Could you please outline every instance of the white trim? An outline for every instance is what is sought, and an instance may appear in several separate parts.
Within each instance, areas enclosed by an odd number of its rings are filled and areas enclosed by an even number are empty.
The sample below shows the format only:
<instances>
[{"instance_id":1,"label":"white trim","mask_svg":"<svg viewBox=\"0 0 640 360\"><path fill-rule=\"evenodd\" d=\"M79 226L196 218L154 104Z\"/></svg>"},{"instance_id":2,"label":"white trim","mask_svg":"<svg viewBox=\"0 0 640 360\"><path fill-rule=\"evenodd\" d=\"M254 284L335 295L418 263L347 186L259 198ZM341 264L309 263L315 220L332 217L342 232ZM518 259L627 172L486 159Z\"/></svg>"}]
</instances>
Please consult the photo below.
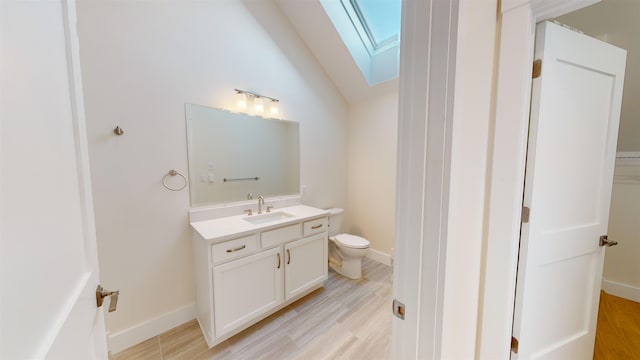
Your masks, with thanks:
<instances>
[{"instance_id":1,"label":"white trim","mask_svg":"<svg viewBox=\"0 0 640 360\"><path fill-rule=\"evenodd\" d=\"M532 63L536 22L561 15L598 2L593 0L502 0L502 23L500 41L495 125L492 149L492 168L490 176L490 197L488 209L487 251L484 261L485 270L482 287L479 320L480 334L478 359L507 359L511 357L510 346L518 251L521 208L530 102Z\"/></svg>"},{"instance_id":2,"label":"white trim","mask_svg":"<svg viewBox=\"0 0 640 360\"><path fill-rule=\"evenodd\" d=\"M616 158L619 159L640 159L640 152L619 152L616 154Z\"/></svg>"},{"instance_id":3,"label":"white trim","mask_svg":"<svg viewBox=\"0 0 640 360\"><path fill-rule=\"evenodd\" d=\"M396 246L393 277L394 297L405 305L406 311L404 321L393 316L391 357L397 359L441 359L448 217L454 85L458 20L458 1L420 0L408 0L403 2L402 16L401 55L399 98L399 116L396 195Z\"/></svg>"},{"instance_id":4,"label":"white trim","mask_svg":"<svg viewBox=\"0 0 640 360\"><path fill-rule=\"evenodd\" d=\"M495 127L493 143L493 157L490 182L488 231L487 236L487 251L484 261L485 270L479 323L480 333L478 357L484 359L508 359L510 355L511 330L515 295L515 282L523 188L530 99L530 82L534 40L534 23L530 7L522 6L504 14L502 20Z\"/></svg>"},{"instance_id":5,"label":"white trim","mask_svg":"<svg viewBox=\"0 0 640 360\"><path fill-rule=\"evenodd\" d=\"M366 255L366 257L370 259L378 262L388 266L391 266L392 262L392 258L391 255L385 253L380 251L375 250L370 248Z\"/></svg>"},{"instance_id":6,"label":"white trim","mask_svg":"<svg viewBox=\"0 0 640 360\"><path fill-rule=\"evenodd\" d=\"M616 158L616 167L625 166L633 166L640 167L640 152L618 152Z\"/></svg>"},{"instance_id":7,"label":"white trim","mask_svg":"<svg viewBox=\"0 0 640 360\"><path fill-rule=\"evenodd\" d=\"M77 31L77 13L75 0L63 0L66 39L71 107L73 115L72 120L74 124L74 133L78 173L79 192L82 203L83 229L85 238L86 254L90 268L95 274L94 280L99 279L98 258L94 209L90 169L89 150L82 81L78 32Z\"/></svg>"},{"instance_id":8,"label":"white trim","mask_svg":"<svg viewBox=\"0 0 640 360\"><path fill-rule=\"evenodd\" d=\"M633 286L622 283L611 281L603 278L602 283L602 290L609 294L624 298L636 302L640 302L640 287Z\"/></svg>"},{"instance_id":9,"label":"white trim","mask_svg":"<svg viewBox=\"0 0 640 360\"><path fill-rule=\"evenodd\" d=\"M640 176L620 175L615 175L613 180L614 184L627 184L640 185Z\"/></svg>"},{"instance_id":10,"label":"white trim","mask_svg":"<svg viewBox=\"0 0 640 360\"><path fill-rule=\"evenodd\" d=\"M185 323L195 319L196 315L196 309L195 304L190 304L144 322L129 328L125 329L113 334L108 334L109 351L113 355L119 352Z\"/></svg>"}]
</instances>

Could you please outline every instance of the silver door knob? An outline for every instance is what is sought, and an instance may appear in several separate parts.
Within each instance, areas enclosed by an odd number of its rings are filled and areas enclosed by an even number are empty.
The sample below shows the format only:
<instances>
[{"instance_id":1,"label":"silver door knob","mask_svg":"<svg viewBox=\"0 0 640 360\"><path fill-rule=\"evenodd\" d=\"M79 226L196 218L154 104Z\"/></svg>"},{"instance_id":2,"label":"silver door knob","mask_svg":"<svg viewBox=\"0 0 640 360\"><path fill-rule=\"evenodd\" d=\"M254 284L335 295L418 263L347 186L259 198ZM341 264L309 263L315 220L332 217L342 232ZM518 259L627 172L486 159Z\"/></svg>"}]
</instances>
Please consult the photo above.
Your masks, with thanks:
<instances>
[{"instance_id":1,"label":"silver door knob","mask_svg":"<svg viewBox=\"0 0 640 360\"><path fill-rule=\"evenodd\" d=\"M618 243L617 241L609 240L607 235L604 235L600 237L599 246L607 246L609 247L617 245Z\"/></svg>"}]
</instances>

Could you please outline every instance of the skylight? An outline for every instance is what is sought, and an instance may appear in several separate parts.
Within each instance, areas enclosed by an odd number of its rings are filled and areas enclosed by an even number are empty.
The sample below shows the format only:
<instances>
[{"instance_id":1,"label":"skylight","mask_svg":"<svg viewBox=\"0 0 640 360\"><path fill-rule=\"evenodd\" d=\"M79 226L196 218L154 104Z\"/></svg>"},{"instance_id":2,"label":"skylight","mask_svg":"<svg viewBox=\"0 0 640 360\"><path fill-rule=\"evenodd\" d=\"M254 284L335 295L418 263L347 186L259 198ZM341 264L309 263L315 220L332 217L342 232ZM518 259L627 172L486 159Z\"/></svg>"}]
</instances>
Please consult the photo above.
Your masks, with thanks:
<instances>
[{"instance_id":1,"label":"skylight","mask_svg":"<svg viewBox=\"0 0 640 360\"><path fill-rule=\"evenodd\" d=\"M352 5L358 14L361 21L371 40L375 47L378 47L389 41L396 40L400 31L401 11L401 0L351 0Z\"/></svg>"},{"instance_id":2,"label":"skylight","mask_svg":"<svg viewBox=\"0 0 640 360\"><path fill-rule=\"evenodd\" d=\"M401 11L401 0L320 0L323 7L362 73L370 86L398 77Z\"/></svg>"}]
</instances>

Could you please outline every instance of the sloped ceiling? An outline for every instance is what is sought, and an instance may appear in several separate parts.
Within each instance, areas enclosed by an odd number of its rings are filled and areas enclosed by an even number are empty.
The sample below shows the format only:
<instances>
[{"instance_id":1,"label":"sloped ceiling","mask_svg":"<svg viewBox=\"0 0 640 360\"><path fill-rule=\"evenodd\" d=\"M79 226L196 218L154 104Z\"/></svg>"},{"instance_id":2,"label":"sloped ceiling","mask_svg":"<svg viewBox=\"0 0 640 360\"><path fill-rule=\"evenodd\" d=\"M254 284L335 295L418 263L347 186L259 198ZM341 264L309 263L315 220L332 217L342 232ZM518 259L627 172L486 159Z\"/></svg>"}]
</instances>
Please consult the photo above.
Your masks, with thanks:
<instances>
[{"instance_id":1,"label":"sloped ceiling","mask_svg":"<svg viewBox=\"0 0 640 360\"><path fill-rule=\"evenodd\" d=\"M347 102L354 104L380 94L398 90L398 78L373 86L369 86L323 8L319 0L275 0L278 5L331 79Z\"/></svg>"}]
</instances>

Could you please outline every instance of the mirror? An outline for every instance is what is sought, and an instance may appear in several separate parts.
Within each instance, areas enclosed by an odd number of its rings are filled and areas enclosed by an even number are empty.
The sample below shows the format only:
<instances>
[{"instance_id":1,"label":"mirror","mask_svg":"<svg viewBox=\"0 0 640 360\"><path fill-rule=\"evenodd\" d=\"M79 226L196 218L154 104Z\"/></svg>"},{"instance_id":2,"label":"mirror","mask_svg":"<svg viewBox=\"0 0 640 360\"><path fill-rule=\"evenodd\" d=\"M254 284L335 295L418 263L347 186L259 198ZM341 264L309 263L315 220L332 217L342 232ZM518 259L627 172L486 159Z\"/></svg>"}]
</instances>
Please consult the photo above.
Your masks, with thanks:
<instances>
[{"instance_id":1,"label":"mirror","mask_svg":"<svg viewBox=\"0 0 640 360\"><path fill-rule=\"evenodd\" d=\"M298 122L270 119L193 104L186 104L186 117L189 169L190 196L191 206L198 206L248 200L252 195L255 200L259 195L268 196L299 194L299 126Z\"/></svg>"}]
</instances>

